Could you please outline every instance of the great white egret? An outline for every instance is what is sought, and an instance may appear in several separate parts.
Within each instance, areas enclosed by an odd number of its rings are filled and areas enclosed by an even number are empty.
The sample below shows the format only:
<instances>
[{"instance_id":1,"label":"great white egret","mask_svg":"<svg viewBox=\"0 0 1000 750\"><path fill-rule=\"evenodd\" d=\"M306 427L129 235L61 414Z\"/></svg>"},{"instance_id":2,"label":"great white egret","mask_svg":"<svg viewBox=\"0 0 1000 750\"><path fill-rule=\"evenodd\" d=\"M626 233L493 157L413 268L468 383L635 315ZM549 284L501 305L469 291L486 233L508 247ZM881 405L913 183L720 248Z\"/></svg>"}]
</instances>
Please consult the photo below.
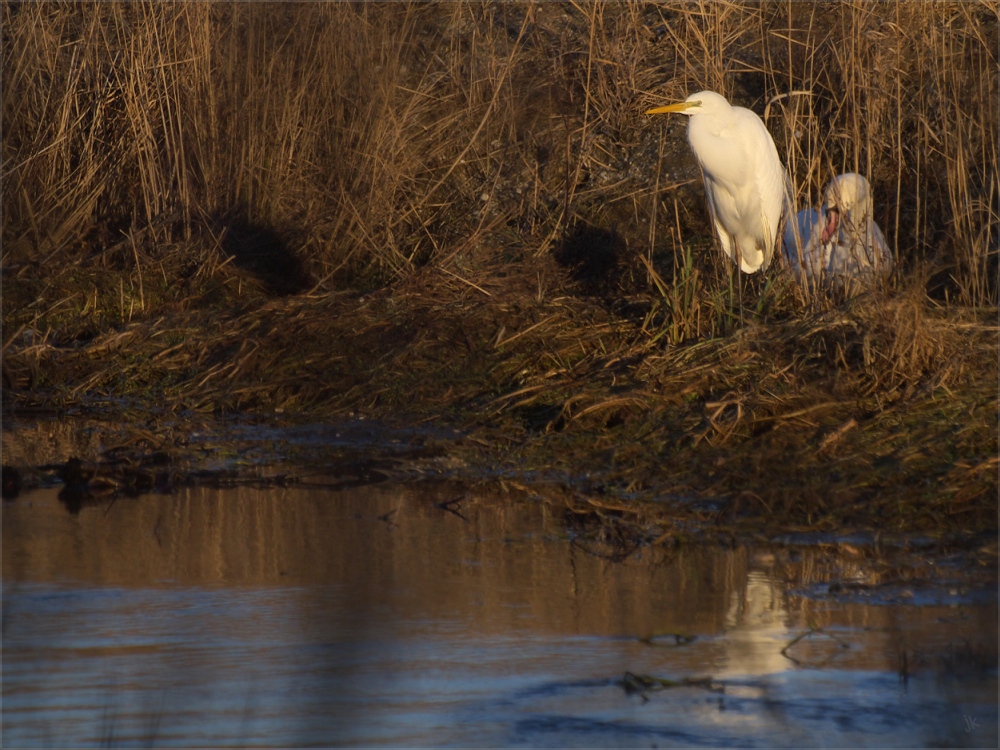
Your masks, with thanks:
<instances>
[{"instance_id":1,"label":"great white egret","mask_svg":"<svg viewBox=\"0 0 1000 750\"><path fill-rule=\"evenodd\" d=\"M780 235L780 224L786 204L787 179L771 136L760 118L750 110L733 106L721 95L709 90L690 95L685 101L647 110L646 114L678 112L689 116L688 131L689 144L702 169L709 208L722 249L746 274L768 268Z\"/></svg>"},{"instance_id":2,"label":"great white egret","mask_svg":"<svg viewBox=\"0 0 1000 750\"><path fill-rule=\"evenodd\" d=\"M812 287L841 290L853 285L868 285L890 273L893 267L892 254L878 226L873 220L870 185L864 176L854 173L845 173L834 178L825 188L823 204L819 213L811 208L798 212L796 220L788 223L784 231L783 252L797 278Z\"/></svg>"}]
</instances>

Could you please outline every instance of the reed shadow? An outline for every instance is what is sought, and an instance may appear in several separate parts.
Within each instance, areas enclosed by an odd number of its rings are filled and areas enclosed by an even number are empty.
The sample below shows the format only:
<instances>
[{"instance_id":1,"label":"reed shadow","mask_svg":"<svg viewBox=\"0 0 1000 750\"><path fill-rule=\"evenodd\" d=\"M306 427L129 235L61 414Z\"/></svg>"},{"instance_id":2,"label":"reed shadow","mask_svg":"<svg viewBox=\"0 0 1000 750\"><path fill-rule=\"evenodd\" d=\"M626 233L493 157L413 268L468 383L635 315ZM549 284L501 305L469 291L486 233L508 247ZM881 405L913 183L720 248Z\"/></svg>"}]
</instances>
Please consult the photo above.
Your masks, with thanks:
<instances>
[{"instance_id":1,"label":"reed shadow","mask_svg":"<svg viewBox=\"0 0 1000 750\"><path fill-rule=\"evenodd\" d=\"M302 262L289 247L285 239L271 226L249 220L242 212L221 221L225 229L221 243L222 251L231 258L235 266L256 276L263 284L268 292L275 296L286 296L303 292L314 285Z\"/></svg>"}]
</instances>

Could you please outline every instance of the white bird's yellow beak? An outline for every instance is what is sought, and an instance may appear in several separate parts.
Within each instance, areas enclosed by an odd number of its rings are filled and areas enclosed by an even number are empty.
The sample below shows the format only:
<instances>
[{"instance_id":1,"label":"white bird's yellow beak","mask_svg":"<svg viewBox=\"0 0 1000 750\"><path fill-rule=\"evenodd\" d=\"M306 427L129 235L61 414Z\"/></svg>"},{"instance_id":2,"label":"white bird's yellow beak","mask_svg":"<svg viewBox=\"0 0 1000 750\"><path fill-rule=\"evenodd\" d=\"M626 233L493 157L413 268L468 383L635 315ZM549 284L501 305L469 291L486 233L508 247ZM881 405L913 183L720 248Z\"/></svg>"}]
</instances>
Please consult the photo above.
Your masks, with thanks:
<instances>
[{"instance_id":1,"label":"white bird's yellow beak","mask_svg":"<svg viewBox=\"0 0 1000 750\"><path fill-rule=\"evenodd\" d=\"M682 112L692 107L699 106L701 102L697 101L683 101L681 102L653 108L646 111L645 114L659 114L677 112Z\"/></svg>"}]
</instances>

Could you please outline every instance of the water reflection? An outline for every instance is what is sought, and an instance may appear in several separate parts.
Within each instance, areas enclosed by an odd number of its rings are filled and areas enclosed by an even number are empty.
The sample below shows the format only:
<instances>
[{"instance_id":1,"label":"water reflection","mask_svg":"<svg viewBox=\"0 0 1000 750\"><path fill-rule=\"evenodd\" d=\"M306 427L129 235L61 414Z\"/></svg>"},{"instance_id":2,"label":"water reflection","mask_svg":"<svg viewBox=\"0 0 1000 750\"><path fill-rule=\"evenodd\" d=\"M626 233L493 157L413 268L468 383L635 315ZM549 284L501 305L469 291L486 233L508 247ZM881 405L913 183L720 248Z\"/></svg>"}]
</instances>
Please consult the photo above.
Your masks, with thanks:
<instances>
[{"instance_id":1,"label":"water reflection","mask_svg":"<svg viewBox=\"0 0 1000 750\"><path fill-rule=\"evenodd\" d=\"M997 739L996 606L877 606L805 598L790 593L786 580L801 583L824 564L817 550L796 554L712 549L648 550L624 563L609 563L566 543L561 516L542 505L515 505L469 494L457 486L383 486L340 492L299 489L187 490L176 495L110 500L67 513L54 490L29 493L3 510L3 745L306 745L311 744L606 745L992 744ZM673 680L710 676L723 693L699 684L628 694L621 685L625 672ZM942 657L957 649L981 668L941 671ZM783 655L781 650L812 625L823 632L802 640ZM905 680L900 678L900 654L909 654Z\"/></svg>"}]
</instances>

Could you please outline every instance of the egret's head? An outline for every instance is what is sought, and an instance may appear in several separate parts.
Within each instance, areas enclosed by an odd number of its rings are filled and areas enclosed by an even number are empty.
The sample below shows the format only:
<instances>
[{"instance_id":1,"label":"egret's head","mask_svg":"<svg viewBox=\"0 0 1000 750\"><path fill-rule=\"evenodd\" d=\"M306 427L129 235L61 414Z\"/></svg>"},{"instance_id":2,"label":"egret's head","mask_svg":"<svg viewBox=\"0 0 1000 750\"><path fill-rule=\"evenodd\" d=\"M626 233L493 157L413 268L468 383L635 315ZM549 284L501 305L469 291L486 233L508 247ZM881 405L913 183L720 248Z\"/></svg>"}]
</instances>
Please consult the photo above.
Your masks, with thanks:
<instances>
[{"instance_id":1,"label":"egret's head","mask_svg":"<svg viewBox=\"0 0 1000 750\"><path fill-rule=\"evenodd\" d=\"M824 192L824 202L823 209L826 216L826 222L822 235L822 241L824 245L837 232L843 215L851 216L855 224L862 220L862 216L867 213L870 193L870 187L866 177L856 173L846 173L838 176L831 181Z\"/></svg>"},{"instance_id":2,"label":"egret's head","mask_svg":"<svg viewBox=\"0 0 1000 750\"><path fill-rule=\"evenodd\" d=\"M691 95L684 101L650 109L645 114L659 114L676 112L688 115L708 114L708 115L720 113L730 110L731 106L723 96L711 91L702 91Z\"/></svg>"}]
</instances>

